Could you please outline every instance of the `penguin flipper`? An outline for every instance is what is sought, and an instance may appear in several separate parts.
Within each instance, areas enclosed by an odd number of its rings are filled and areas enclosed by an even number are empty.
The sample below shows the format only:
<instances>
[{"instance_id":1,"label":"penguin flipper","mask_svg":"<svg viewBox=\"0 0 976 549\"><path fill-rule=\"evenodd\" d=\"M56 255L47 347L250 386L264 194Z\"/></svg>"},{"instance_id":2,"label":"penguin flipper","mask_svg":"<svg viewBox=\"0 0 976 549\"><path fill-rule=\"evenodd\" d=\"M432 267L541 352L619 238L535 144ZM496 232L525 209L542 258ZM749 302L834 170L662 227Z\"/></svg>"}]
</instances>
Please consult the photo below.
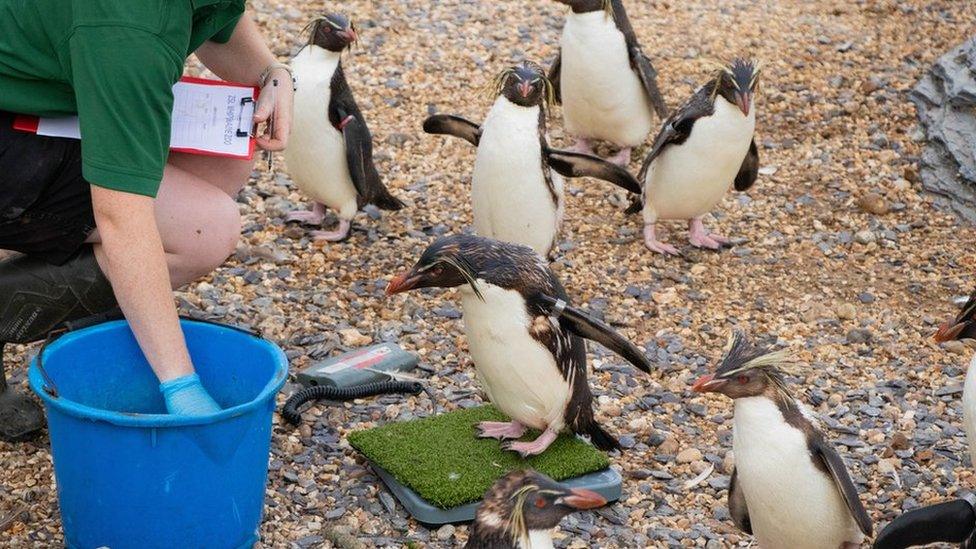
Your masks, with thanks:
<instances>
[{"instance_id":1,"label":"penguin flipper","mask_svg":"<svg viewBox=\"0 0 976 549\"><path fill-rule=\"evenodd\" d=\"M734 188L738 191L745 191L752 187L758 177L759 161L758 149L753 138L749 149L737 174L734 181Z\"/></svg>"},{"instance_id":2,"label":"penguin flipper","mask_svg":"<svg viewBox=\"0 0 976 549\"><path fill-rule=\"evenodd\" d=\"M874 542L873 549L899 549L930 544L936 542L963 543L973 535L976 528L976 512L970 502L960 499L910 511L896 518L883 529Z\"/></svg>"},{"instance_id":3,"label":"penguin flipper","mask_svg":"<svg viewBox=\"0 0 976 549\"><path fill-rule=\"evenodd\" d=\"M567 304L564 300L555 298L541 293L539 297L541 301L551 308L551 314L557 316L562 328L572 332L581 337L597 342L620 356L642 371L650 373L651 364L647 357L634 345L618 333L612 327L577 308Z\"/></svg>"},{"instance_id":4,"label":"penguin flipper","mask_svg":"<svg viewBox=\"0 0 976 549\"><path fill-rule=\"evenodd\" d=\"M648 153L637 176L638 181L644 182L651 164L665 149L669 144L682 144L690 135L697 119L714 114L714 99L711 92L715 84L714 81L699 88L682 106L677 109L665 120Z\"/></svg>"},{"instance_id":5,"label":"penguin flipper","mask_svg":"<svg viewBox=\"0 0 976 549\"><path fill-rule=\"evenodd\" d=\"M730 480L728 495L728 505L730 514L734 524L747 534L752 535L753 533L746 500L744 494L738 484L737 479L737 470L733 469Z\"/></svg>"},{"instance_id":6,"label":"penguin flipper","mask_svg":"<svg viewBox=\"0 0 976 549\"><path fill-rule=\"evenodd\" d=\"M629 48L630 61L636 71L650 102L659 118L662 119L666 118L668 114L667 106L657 84L656 75L656 71L647 56L643 54L641 48L636 44Z\"/></svg>"},{"instance_id":7,"label":"penguin flipper","mask_svg":"<svg viewBox=\"0 0 976 549\"><path fill-rule=\"evenodd\" d=\"M339 113L342 120L342 131L345 143L347 163L351 179L363 203L372 204L383 210L399 210L405 205L390 193L383 183L375 167L372 156L372 138L368 129L364 122L356 116L347 114L340 108Z\"/></svg>"},{"instance_id":8,"label":"penguin flipper","mask_svg":"<svg viewBox=\"0 0 976 549\"><path fill-rule=\"evenodd\" d=\"M832 478L833 482L843 498L852 516L863 534L870 537L873 531L872 522L859 497L857 489L853 482L841 457L834 448L824 441L821 436L815 436L809 444L811 453L816 458L820 459Z\"/></svg>"},{"instance_id":9,"label":"penguin flipper","mask_svg":"<svg viewBox=\"0 0 976 549\"><path fill-rule=\"evenodd\" d=\"M424 122L423 127L424 131L429 134L451 135L465 140L477 147L480 141L481 134L481 130L480 126L459 116L443 114L429 116Z\"/></svg>"},{"instance_id":10,"label":"penguin flipper","mask_svg":"<svg viewBox=\"0 0 976 549\"><path fill-rule=\"evenodd\" d=\"M627 170L618 165L603 160L591 155L548 148L545 152L547 156L547 162L551 168L566 177L579 177L586 176L610 182L632 193L641 194L641 184Z\"/></svg>"},{"instance_id":11,"label":"penguin flipper","mask_svg":"<svg viewBox=\"0 0 976 549\"><path fill-rule=\"evenodd\" d=\"M611 0L610 5L615 23L619 31L623 34L628 53L631 66L640 79L647 95L659 118L664 119L668 114L667 106L658 88L656 78L656 72L648 58L644 55L636 34L630 21L623 3L619 0Z\"/></svg>"},{"instance_id":12,"label":"penguin flipper","mask_svg":"<svg viewBox=\"0 0 976 549\"><path fill-rule=\"evenodd\" d=\"M561 88L560 84L561 74L561 49L557 54L553 61L547 76L552 86L554 99L556 104L561 104Z\"/></svg>"}]
</instances>

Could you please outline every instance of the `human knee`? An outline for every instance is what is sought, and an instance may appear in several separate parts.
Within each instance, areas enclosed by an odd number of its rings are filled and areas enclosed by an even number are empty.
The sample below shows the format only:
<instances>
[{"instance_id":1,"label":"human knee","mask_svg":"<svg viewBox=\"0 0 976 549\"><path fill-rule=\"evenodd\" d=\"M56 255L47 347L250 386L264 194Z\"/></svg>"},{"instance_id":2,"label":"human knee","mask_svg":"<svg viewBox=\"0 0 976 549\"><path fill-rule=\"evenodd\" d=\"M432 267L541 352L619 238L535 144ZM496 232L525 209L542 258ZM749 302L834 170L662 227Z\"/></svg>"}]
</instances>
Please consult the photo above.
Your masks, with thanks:
<instances>
[{"instance_id":1,"label":"human knee","mask_svg":"<svg viewBox=\"0 0 976 549\"><path fill-rule=\"evenodd\" d=\"M198 265L200 276L205 275L220 266L235 250L240 237L241 223L240 215L237 203L229 197L224 196L212 202L208 208L206 221L201 228L197 229L200 241L194 263Z\"/></svg>"}]
</instances>

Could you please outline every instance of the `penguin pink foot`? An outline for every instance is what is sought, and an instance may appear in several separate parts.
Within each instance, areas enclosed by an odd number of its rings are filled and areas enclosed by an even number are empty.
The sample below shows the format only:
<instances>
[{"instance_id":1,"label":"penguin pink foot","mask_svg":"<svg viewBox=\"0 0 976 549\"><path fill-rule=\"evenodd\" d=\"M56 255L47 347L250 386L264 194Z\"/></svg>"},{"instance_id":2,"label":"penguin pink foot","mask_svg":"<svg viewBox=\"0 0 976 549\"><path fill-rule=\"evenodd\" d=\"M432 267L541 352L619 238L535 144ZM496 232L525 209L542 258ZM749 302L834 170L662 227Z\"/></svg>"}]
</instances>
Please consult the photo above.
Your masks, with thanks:
<instances>
[{"instance_id":1,"label":"penguin pink foot","mask_svg":"<svg viewBox=\"0 0 976 549\"><path fill-rule=\"evenodd\" d=\"M299 211L294 211L287 214L285 218L285 222L297 221L311 225L320 225L323 221L325 217L325 206L317 202L313 204L313 209L309 211L305 210Z\"/></svg>"},{"instance_id":2,"label":"penguin pink foot","mask_svg":"<svg viewBox=\"0 0 976 549\"><path fill-rule=\"evenodd\" d=\"M578 138L576 142L569 150L573 152L582 154L595 155L593 150L591 141L587 139L583 138Z\"/></svg>"},{"instance_id":3,"label":"penguin pink foot","mask_svg":"<svg viewBox=\"0 0 976 549\"><path fill-rule=\"evenodd\" d=\"M312 231L310 234L314 241L318 242L322 241L333 242L341 241L347 238L350 232L351 226L351 222L346 220L340 220L338 228L334 231Z\"/></svg>"},{"instance_id":4,"label":"penguin pink foot","mask_svg":"<svg viewBox=\"0 0 976 549\"><path fill-rule=\"evenodd\" d=\"M621 149L618 153L609 159L607 159L611 162L625 168L630 164L631 158L631 154L632 148L628 147Z\"/></svg>"},{"instance_id":5,"label":"penguin pink foot","mask_svg":"<svg viewBox=\"0 0 976 549\"><path fill-rule=\"evenodd\" d=\"M654 252L669 255L679 255L678 249L672 245L656 240L656 230L654 224L649 224L644 226L644 241L645 247Z\"/></svg>"},{"instance_id":6,"label":"penguin pink foot","mask_svg":"<svg viewBox=\"0 0 976 549\"><path fill-rule=\"evenodd\" d=\"M511 441L502 444L503 449L518 452L523 458L533 455L538 455L545 451L556 439L558 434L551 429L547 428L542 434L533 441L529 442Z\"/></svg>"},{"instance_id":7,"label":"penguin pink foot","mask_svg":"<svg viewBox=\"0 0 976 549\"><path fill-rule=\"evenodd\" d=\"M689 240L692 245L697 247L717 250L725 246L730 244L730 240L726 237L708 232L704 226L701 218L695 218L689 221Z\"/></svg>"},{"instance_id":8,"label":"penguin pink foot","mask_svg":"<svg viewBox=\"0 0 976 549\"><path fill-rule=\"evenodd\" d=\"M498 422L484 421L477 425L479 438L494 438L499 440L512 439L518 439L525 433L526 427L516 421L508 422Z\"/></svg>"}]
</instances>

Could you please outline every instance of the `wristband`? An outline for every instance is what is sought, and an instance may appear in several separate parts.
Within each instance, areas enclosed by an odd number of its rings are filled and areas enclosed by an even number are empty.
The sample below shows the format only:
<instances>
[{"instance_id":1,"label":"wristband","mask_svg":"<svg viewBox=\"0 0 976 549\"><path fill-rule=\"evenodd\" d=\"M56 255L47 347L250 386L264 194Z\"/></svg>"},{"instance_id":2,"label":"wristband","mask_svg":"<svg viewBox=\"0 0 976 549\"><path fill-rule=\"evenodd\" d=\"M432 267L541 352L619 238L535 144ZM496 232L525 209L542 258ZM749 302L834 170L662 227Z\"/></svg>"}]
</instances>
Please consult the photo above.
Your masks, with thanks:
<instances>
[{"instance_id":1,"label":"wristband","mask_svg":"<svg viewBox=\"0 0 976 549\"><path fill-rule=\"evenodd\" d=\"M274 71L280 69L286 71L291 78L294 90L295 88L295 81L291 67L285 63L275 62L268 65L261 73L258 80L259 87L263 88Z\"/></svg>"}]
</instances>

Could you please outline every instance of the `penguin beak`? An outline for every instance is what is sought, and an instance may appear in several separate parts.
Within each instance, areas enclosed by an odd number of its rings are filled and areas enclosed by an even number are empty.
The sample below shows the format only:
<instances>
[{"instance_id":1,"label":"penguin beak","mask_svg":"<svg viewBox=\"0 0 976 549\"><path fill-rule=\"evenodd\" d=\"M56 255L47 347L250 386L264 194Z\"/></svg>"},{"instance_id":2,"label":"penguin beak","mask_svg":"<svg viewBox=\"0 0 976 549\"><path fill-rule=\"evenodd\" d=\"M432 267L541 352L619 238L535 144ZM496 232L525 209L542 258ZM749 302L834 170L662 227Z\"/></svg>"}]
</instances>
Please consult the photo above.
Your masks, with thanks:
<instances>
[{"instance_id":1,"label":"penguin beak","mask_svg":"<svg viewBox=\"0 0 976 549\"><path fill-rule=\"evenodd\" d=\"M736 103L739 108L745 116L748 116L750 110L752 98L752 94L749 92L734 92L734 98Z\"/></svg>"},{"instance_id":2,"label":"penguin beak","mask_svg":"<svg viewBox=\"0 0 976 549\"><path fill-rule=\"evenodd\" d=\"M955 323L951 321L941 324L934 336L934 340L937 342L945 342L951 340L956 339L959 334L971 324L971 321L966 321Z\"/></svg>"},{"instance_id":3,"label":"penguin beak","mask_svg":"<svg viewBox=\"0 0 976 549\"><path fill-rule=\"evenodd\" d=\"M358 40L358 35L353 27L350 27L344 30L336 32L337 34L351 44Z\"/></svg>"},{"instance_id":4,"label":"penguin beak","mask_svg":"<svg viewBox=\"0 0 976 549\"><path fill-rule=\"evenodd\" d=\"M533 87L531 83L527 82L520 82L518 85L519 92L523 98L527 98L531 93Z\"/></svg>"},{"instance_id":5,"label":"penguin beak","mask_svg":"<svg viewBox=\"0 0 976 549\"><path fill-rule=\"evenodd\" d=\"M698 379L692 386L692 390L697 393L702 393L711 392L719 388L725 384L727 380L721 379L716 379L711 373Z\"/></svg>"},{"instance_id":6,"label":"penguin beak","mask_svg":"<svg viewBox=\"0 0 976 549\"><path fill-rule=\"evenodd\" d=\"M389 282L385 292L387 296L393 295L411 290L415 288L418 282L422 279L422 275L416 274L412 271L398 275Z\"/></svg>"},{"instance_id":7,"label":"penguin beak","mask_svg":"<svg viewBox=\"0 0 976 549\"><path fill-rule=\"evenodd\" d=\"M573 489L569 491L569 495L561 498L562 504L578 510L584 510L597 508L602 506L607 503L606 499L599 494L593 491L585 489Z\"/></svg>"}]
</instances>

